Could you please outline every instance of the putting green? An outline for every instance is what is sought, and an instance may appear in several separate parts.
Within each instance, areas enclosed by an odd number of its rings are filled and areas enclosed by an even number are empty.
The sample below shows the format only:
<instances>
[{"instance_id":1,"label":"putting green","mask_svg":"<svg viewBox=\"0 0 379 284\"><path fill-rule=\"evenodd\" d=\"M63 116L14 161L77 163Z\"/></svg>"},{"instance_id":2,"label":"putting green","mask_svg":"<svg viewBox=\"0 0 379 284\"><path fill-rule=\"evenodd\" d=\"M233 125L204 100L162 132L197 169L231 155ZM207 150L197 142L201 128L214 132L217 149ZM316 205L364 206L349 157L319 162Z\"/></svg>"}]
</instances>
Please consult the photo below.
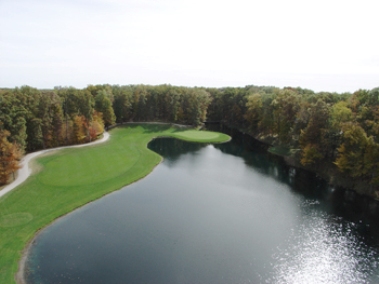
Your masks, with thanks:
<instances>
[{"instance_id":1,"label":"putting green","mask_svg":"<svg viewBox=\"0 0 379 284\"><path fill-rule=\"evenodd\" d=\"M219 143L228 141L230 137L222 133L200 131L189 129L185 130L162 124L145 124L114 128L110 131L111 137L106 143L86 147L65 149L37 158L38 173L32 174L22 185L0 198L0 283L15 283L15 274L18 269L18 264L25 246L31 240L38 230L48 225L57 218L107 194L146 176L161 161L161 157L147 148L147 143L156 137L173 137L191 141L207 143Z\"/></svg>"},{"instance_id":2,"label":"putting green","mask_svg":"<svg viewBox=\"0 0 379 284\"><path fill-rule=\"evenodd\" d=\"M191 130L187 130L187 131L175 133L173 136L177 138L185 140L201 142L204 141L208 141L217 140L218 138L223 136L223 134L214 132L210 132Z\"/></svg>"}]
</instances>

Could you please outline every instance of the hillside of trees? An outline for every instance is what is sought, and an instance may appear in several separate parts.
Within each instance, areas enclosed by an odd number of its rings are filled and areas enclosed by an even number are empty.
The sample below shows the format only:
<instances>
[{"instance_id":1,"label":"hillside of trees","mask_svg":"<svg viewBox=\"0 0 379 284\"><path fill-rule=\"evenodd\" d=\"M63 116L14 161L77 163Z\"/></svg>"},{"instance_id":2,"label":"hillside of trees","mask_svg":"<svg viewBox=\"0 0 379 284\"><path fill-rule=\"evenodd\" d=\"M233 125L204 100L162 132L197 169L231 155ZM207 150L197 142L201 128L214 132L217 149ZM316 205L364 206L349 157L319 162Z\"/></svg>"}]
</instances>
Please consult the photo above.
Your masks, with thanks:
<instances>
[{"instance_id":1,"label":"hillside of trees","mask_svg":"<svg viewBox=\"0 0 379 284\"><path fill-rule=\"evenodd\" d=\"M24 153L52 147L89 142L103 132L105 128L117 123L127 122L156 121L185 124L198 125L205 121L219 121L247 133L264 142L278 147L287 153L285 158L293 164L322 174L332 183L351 188L379 199L379 88L342 94L322 92L318 94L308 89L249 86L241 88L191 88L166 85L153 86L139 85L120 86L116 85L90 85L85 89L65 88L56 88L52 90L40 90L26 86L20 88L0 90L0 184L4 184L11 179L18 166L18 161Z\"/></svg>"}]
</instances>

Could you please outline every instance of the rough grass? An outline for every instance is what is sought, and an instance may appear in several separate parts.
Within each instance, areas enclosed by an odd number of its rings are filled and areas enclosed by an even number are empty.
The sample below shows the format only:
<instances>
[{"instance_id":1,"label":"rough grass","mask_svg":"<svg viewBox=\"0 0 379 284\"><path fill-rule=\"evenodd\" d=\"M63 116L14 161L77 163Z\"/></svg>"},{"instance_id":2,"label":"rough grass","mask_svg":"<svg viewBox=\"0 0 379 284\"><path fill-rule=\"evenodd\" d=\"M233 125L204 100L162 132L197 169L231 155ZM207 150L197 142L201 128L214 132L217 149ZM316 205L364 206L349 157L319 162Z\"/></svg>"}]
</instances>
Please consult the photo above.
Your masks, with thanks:
<instances>
[{"instance_id":1,"label":"rough grass","mask_svg":"<svg viewBox=\"0 0 379 284\"><path fill-rule=\"evenodd\" d=\"M208 143L218 143L228 141L230 137L220 133L191 130L184 130L166 125L135 125L112 129L111 136L107 142L89 147L66 149L38 158L36 162L39 167L38 173L33 174L20 186L0 199L0 283L15 283L15 275L22 252L27 243L31 240L38 230L46 226L59 217L89 202L97 199L106 194L119 189L147 175L162 160L159 155L147 149L147 145L153 138L161 136L169 136L187 140Z\"/></svg>"}]
</instances>

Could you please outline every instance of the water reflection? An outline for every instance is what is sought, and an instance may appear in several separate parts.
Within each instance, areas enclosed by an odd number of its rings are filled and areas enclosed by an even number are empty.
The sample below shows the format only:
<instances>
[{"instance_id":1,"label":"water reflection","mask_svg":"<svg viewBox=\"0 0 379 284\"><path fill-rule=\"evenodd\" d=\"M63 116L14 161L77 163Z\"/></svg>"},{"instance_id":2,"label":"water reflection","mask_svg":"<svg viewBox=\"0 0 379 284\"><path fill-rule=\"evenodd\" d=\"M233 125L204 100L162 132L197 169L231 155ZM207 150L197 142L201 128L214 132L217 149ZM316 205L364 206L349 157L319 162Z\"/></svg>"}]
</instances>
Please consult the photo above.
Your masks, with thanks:
<instances>
[{"instance_id":1,"label":"water reflection","mask_svg":"<svg viewBox=\"0 0 379 284\"><path fill-rule=\"evenodd\" d=\"M153 141L149 143L149 148L154 151L160 154L167 161L167 165L174 166L178 158L182 155L189 153L195 154L198 151L207 146L201 143L189 143L183 144L180 140L168 138L160 138Z\"/></svg>"},{"instance_id":2,"label":"water reflection","mask_svg":"<svg viewBox=\"0 0 379 284\"><path fill-rule=\"evenodd\" d=\"M287 166L278 158L267 154L265 149L252 152L248 147L241 147L243 140L239 143L222 144L213 146L226 154L241 157L246 165L261 173L282 182L291 185L291 191L304 197L298 205L302 213L297 216L299 220L284 243L276 248L273 254L272 266L274 271L273 275L262 281L268 283L379 283L378 264L379 254L377 249L378 245L378 230L377 221L372 219L376 214L377 202L358 196L353 192L328 186L326 182L312 173ZM370 217L362 210L361 206L371 208ZM235 169L234 174L240 169Z\"/></svg>"},{"instance_id":3,"label":"water reflection","mask_svg":"<svg viewBox=\"0 0 379 284\"><path fill-rule=\"evenodd\" d=\"M274 266L275 274L273 278L273 283L329 283L333 284L338 283L378 283L379 278L377 272L372 275L369 272L377 271L378 265L378 251L365 244L357 234L357 225L353 223L345 223L341 218L328 216L327 214L319 211L310 211L307 207L306 211L310 213L309 215L304 215L304 219L300 226L294 229L286 245L278 247L278 251L274 256L275 262ZM313 204L308 204L304 206L313 206Z\"/></svg>"},{"instance_id":4,"label":"water reflection","mask_svg":"<svg viewBox=\"0 0 379 284\"><path fill-rule=\"evenodd\" d=\"M237 138L231 143L216 145L204 145L184 142L172 139L157 139L149 144L149 148L164 156L164 161L147 178L80 209L64 218L43 232L34 245L28 263L30 271L29 283L147 283L378 283L378 241L377 226L364 215L362 209L375 207L357 205L346 191L330 188L321 180L310 173L288 167L277 157L267 154L261 147Z\"/></svg>"}]
</instances>

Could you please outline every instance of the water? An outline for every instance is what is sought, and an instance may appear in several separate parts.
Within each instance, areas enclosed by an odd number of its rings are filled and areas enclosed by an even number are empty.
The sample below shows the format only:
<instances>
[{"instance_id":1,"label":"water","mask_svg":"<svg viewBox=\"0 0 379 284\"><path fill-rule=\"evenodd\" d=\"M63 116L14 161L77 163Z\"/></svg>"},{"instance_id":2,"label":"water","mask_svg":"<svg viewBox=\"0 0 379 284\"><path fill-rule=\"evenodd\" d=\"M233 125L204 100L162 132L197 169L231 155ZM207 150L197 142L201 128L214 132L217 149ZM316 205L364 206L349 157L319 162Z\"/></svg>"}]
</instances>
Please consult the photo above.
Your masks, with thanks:
<instances>
[{"instance_id":1,"label":"water","mask_svg":"<svg viewBox=\"0 0 379 284\"><path fill-rule=\"evenodd\" d=\"M42 232L33 246L27 262L29 283L379 283L379 235L375 219L365 215L363 208L367 207L346 201L346 192L329 187L314 175L285 166L279 159L262 151L255 144L252 151L251 144L237 138L232 142L216 146L188 143L171 139L157 139L148 146L165 157L164 161L146 178L121 190L88 205L59 220Z\"/></svg>"}]
</instances>

